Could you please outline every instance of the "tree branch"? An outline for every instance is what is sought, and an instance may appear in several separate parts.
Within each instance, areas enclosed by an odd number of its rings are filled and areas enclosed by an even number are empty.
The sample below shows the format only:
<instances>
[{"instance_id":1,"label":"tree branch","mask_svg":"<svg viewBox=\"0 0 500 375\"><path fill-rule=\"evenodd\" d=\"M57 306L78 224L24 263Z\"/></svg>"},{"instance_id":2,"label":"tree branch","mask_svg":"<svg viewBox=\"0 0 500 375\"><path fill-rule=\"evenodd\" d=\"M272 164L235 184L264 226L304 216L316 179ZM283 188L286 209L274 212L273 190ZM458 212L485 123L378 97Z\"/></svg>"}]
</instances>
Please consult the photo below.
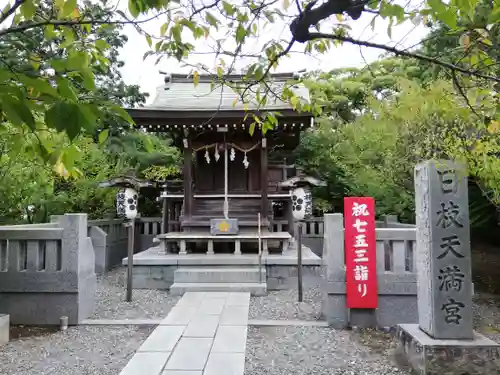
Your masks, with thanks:
<instances>
[{"instance_id":1,"label":"tree branch","mask_svg":"<svg viewBox=\"0 0 500 375\"><path fill-rule=\"evenodd\" d=\"M474 71L431 57L416 53L408 52L408 51L385 45L356 39L350 37L323 33L314 32L309 34L307 41L311 41L317 39L331 39L351 43L356 45L379 49L382 50L393 53L398 56L406 57L428 62L432 64L441 66L449 69L453 71L459 72L465 75L472 76L500 83L500 77L493 76L479 73L478 71Z\"/></svg>"},{"instance_id":2,"label":"tree branch","mask_svg":"<svg viewBox=\"0 0 500 375\"><path fill-rule=\"evenodd\" d=\"M477 112L471 104L469 99L462 86L461 86L457 76L456 72L452 70L451 72L452 78L453 83L459 93L463 98L465 102L474 115L478 117L481 121L484 121L484 118L477 113Z\"/></svg>"},{"instance_id":3,"label":"tree branch","mask_svg":"<svg viewBox=\"0 0 500 375\"><path fill-rule=\"evenodd\" d=\"M309 39L310 32L309 28L315 25L334 14L341 14L346 13L354 20L358 20L364 10L364 6L369 0L365 1L349 0L329 0L322 4L316 8L314 8L318 0L314 0L307 4L303 11L294 19L290 25L290 30L294 39L301 43L311 39Z\"/></svg>"},{"instance_id":4,"label":"tree branch","mask_svg":"<svg viewBox=\"0 0 500 375\"><path fill-rule=\"evenodd\" d=\"M67 26L90 25L124 25L128 24L137 25L148 22L158 17L160 15L168 13L164 12L144 20L133 21L126 19L122 21L100 20L91 19L63 20L50 20L38 22L28 23L19 26L7 28L0 31L0 37L6 35L14 33L18 33L26 31L32 29L50 25L57 26Z\"/></svg>"},{"instance_id":5,"label":"tree branch","mask_svg":"<svg viewBox=\"0 0 500 375\"><path fill-rule=\"evenodd\" d=\"M12 6L11 8L10 8L4 13L0 16L0 24L2 23L19 8L25 1L26 0L16 0L16 1Z\"/></svg>"}]
</instances>

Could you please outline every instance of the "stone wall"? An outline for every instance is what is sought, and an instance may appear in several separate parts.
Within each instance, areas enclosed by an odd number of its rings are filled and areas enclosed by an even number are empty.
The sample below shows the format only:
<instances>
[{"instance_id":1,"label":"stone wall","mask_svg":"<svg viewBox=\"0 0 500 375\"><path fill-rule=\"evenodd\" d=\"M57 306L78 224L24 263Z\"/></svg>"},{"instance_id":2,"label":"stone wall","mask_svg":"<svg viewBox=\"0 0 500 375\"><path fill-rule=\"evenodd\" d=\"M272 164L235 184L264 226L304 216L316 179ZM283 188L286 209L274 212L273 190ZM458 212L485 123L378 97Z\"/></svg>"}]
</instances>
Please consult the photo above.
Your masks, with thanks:
<instances>
[{"instance_id":1,"label":"stone wall","mask_svg":"<svg viewBox=\"0 0 500 375\"><path fill-rule=\"evenodd\" d=\"M29 225L0 227L0 313L9 314L11 324L40 325L59 324L60 316L67 316L70 324L77 324L93 313L96 286L95 263L94 251L91 239L87 235L87 214L67 214L58 217L48 226Z\"/></svg>"},{"instance_id":2,"label":"stone wall","mask_svg":"<svg viewBox=\"0 0 500 375\"><path fill-rule=\"evenodd\" d=\"M376 228L377 274L379 294L379 307L375 310L348 310L346 306L346 289L343 214L325 214L324 221L325 226L323 260L324 267L323 274L325 285L323 307L323 313L326 320L332 325L339 328L344 328L350 325L355 326L393 326L400 323L417 323L417 297L415 248L416 232L415 227Z\"/></svg>"}]
</instances>

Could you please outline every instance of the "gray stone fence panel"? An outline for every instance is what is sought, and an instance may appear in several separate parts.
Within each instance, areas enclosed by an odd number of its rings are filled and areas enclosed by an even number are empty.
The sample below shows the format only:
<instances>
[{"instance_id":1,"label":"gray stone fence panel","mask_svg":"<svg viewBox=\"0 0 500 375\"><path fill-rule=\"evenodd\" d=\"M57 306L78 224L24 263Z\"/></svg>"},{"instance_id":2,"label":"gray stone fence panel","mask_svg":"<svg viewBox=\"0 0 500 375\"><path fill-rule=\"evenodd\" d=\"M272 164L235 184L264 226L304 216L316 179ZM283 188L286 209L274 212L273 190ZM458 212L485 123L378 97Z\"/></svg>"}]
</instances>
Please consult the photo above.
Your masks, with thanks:
<instances>
[{"instance_id":1,"label":"gray stone fence panel","mask_svg":"<svg viewBox=\"0 0 500 375\"><path fill-rule=\"evenodd\" d=\"M95 272L100 275L113 267L121 263L122 259L127 256L128 236L127 230L122 219L103 219L101 220L92 220L88 222L88 235L91 239L95 250Z\"/></svg>"},{"instance_id":2,"label":"gray stone fence panel","mask_svg":"<svg viewBox=\"0 0 500 375\"><path fill-rule=\"evenodd\" d=\"M412 227L400 228L376 228L377 275L379 294L379 307L375 310L349 310L346 306L346 289L343 214L326 214L324 218L325 229L324 234L323 271L325 285L323 307L323 313L326 320L332 325L339 328L344 328L350 325L387 327L402 323L417 323L417 317L416 250L416 228Z\"/></svg>"},{"instance_id":3,"label":"gray stone fence panel","mask_svg":"<svg viewBox=\"0 0 500 375\"><path fill-rule=\"evenodd\" d=\"M96 284L94 250L90 239L87 235L87 214L67 214L53 219L51 226L28 225L0 227L0 314L9 314L11 324L40 325L58 325L61 316L67 316L70 324L77 324L93 313Z\"/></svg>"},{"instance_id":4,"label":"gray stone fence panel","mask_svg":"<svg viewBox=\"0 0 500 375\"><path fill-rule=\"evenodd\" d=\"M136 232L138 239L138 243L139 251L143 251L153 246L153 240L157 235L161 234L162 217L145 217L138 219L136 227Z\"/></svg>"}]
</instances>

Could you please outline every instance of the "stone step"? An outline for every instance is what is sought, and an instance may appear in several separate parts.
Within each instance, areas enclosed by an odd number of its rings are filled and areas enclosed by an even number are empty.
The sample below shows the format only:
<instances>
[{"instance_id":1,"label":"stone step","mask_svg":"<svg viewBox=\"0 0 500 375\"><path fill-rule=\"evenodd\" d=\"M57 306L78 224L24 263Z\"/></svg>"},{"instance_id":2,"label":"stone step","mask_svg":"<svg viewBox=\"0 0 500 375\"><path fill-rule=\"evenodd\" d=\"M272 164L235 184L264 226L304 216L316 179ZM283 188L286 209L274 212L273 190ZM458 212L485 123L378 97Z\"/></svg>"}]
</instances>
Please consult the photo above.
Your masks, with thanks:
<instances>
[{"instance_id":1,"label":"stone step","mask_svg":"<svg viewBox=\"0 0 500 375\"><path fill-rule=\"evenodd\" d=\"M263 283L179 283L175 282L170 288L170 293L173 295L182 295L186 292L249 292L255 296L262 296L267 294L267 287L265 282Z\"/></svg>"},{"instance_id":2,"label":"stone step","mask_svg":"<svg viewBox=\"0 0 500 375\"><path fill-rule=\"evenodd\" d=\"M262 267L261 274L259 274L259 267L245 267L237 268L239 267L227 268L229 267L219 268L212 267L210 268L180 268L175 271L174 276L174 283L185 283L258 283L266 280L266 272L265 267Z\"/></svg>"}]
</instances>

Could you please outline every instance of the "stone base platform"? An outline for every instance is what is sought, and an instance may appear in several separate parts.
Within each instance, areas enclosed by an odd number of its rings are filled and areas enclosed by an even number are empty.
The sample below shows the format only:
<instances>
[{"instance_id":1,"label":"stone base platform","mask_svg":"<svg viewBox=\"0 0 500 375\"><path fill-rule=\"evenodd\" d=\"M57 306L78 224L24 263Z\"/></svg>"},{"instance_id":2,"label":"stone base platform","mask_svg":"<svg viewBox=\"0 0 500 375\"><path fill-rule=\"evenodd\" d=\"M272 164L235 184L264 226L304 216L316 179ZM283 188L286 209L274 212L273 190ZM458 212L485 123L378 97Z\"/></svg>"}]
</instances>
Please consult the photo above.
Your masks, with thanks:
<instances>
[{"instance_id":1,"label":"stone base platform","mask_svg":"<svg viewBox=\"0 0 500 375\"><path fill-rule=\"evenodd\" d=\"M500 345L478 333L474 332L474 340L435 340L422 331L417 324L400 324L397 329L398 349L398 359L402 360L411 366L417 375L496 375L500 374Z\"/></svg>"},{"instance_id":2,"label":"stone base platform","mask_svg":"<svg viewBox=\"0 0 500 375\"><path fill-rule=\"evenodd\" d=\"M185 255L171 254L166 254L158 247L154 247L133 256L133 288L138 289L170 289L174 281L174 277L177 270L188 271L191 267L194 271L203 268L209 269L227 267L233 270L238 268L245 269L257 267L259 263L258 254L189 254ZM263 255L261 261L263 271L268 290L290 289L295 287L297 283L297 250L289 250L282 254L275 254ZM308 247L303 247L302 252L303 273L304 285L311 279L320 280L322 259L316 255ZM123 265L127 265L127 257L123 261ZM234 283L238 280L229 280Z\"/></svg>"},{"instance_id":3,"label":"stone base platform","mask_svg":"<svg viewBox=\"0 0 500 375\"><path fill-rule=\"evenodd\" d=\"M0 314L0 346L7 344L9 342L10 332L10 322L9 315L4 314Z\"/></svg>"}]
</instances>

